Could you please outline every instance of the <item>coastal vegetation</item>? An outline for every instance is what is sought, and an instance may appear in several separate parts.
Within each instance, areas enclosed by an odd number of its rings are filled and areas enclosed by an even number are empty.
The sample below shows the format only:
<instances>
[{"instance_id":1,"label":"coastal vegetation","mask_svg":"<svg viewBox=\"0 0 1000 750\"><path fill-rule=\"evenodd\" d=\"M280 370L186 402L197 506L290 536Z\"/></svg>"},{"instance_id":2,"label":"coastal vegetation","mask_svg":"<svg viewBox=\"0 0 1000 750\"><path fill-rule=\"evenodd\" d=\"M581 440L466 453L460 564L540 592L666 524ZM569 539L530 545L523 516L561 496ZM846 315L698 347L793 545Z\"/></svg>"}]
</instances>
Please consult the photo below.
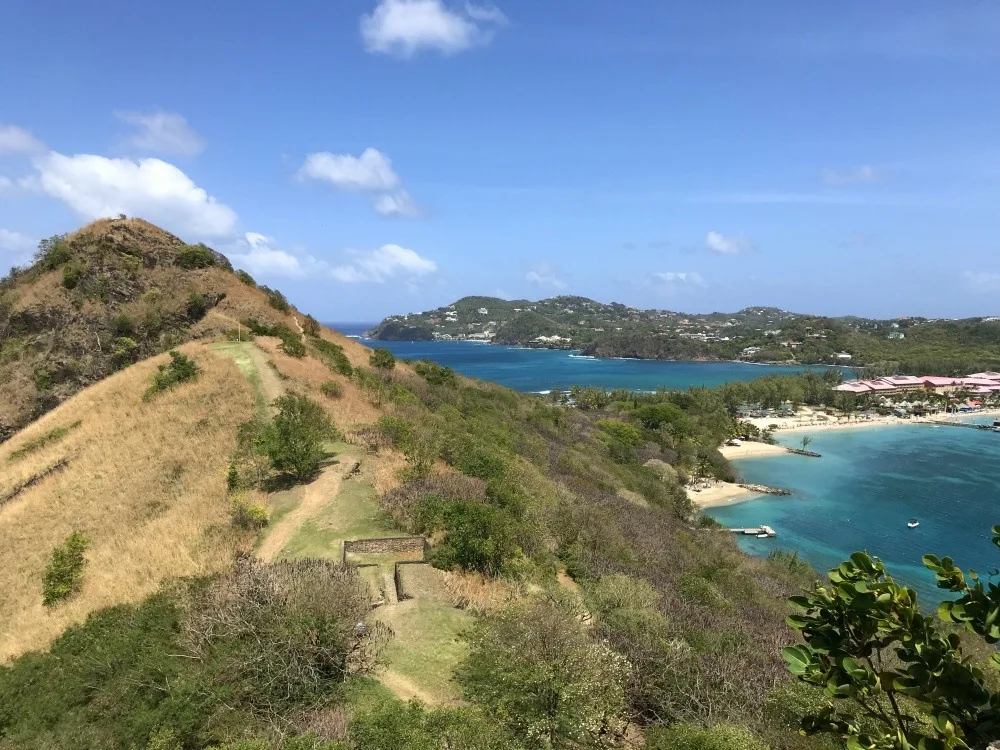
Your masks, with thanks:
<instances>
[{"instance_id":1,"label":"coastal vegetation","mask_svg":"<svg viewBox=\"0 0 1000 750\"><path fill-rule=\"evenodd\" d=\"M388 317L369 333L373 338L387 340L476 339L510 345L581 350L588 356L670 360L742 360L756 362L849 365L875 375L939 373L953 376L1000 368L1000 321L992 319L938 320L910 317L884 321L851 316L836 318L796 313L768 307L751 307L732 313L691 314L665 310L639 310L618 303L604 304L583 297L561 296L537 301L476 297L466 297L448 306L417 314Z\"/></svg>"}]
</instances>

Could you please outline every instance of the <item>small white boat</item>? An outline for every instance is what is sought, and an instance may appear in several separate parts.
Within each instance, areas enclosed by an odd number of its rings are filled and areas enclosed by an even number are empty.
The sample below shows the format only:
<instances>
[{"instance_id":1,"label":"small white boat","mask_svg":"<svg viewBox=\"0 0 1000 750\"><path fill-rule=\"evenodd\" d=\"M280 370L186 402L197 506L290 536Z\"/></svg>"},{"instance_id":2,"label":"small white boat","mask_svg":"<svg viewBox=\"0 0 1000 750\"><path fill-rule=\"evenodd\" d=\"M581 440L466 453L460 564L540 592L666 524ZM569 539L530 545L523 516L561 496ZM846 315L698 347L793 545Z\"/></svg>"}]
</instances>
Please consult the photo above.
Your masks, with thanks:
<instances>
[{"instance_id":1,"label":"small white boat","mask_svg":"<svg viewBox=\"0 0 1000 750\"><path fill-rule=\"evenodd\" d=\"M758 539L759 538L767 538L770 536L766 533L760 533L756 535Z\"/></svg>"},{"instance_id":2,"label":"small white boat","mask_svg":"<svg viewBox=\"0 0 1000 750\"><path fill-rule=\"evenodd\" d=\"M910 520L907 524L908 529L909 528L915 528L919 526L919 522L915 520Z\"/></svg>"}]
</instances>

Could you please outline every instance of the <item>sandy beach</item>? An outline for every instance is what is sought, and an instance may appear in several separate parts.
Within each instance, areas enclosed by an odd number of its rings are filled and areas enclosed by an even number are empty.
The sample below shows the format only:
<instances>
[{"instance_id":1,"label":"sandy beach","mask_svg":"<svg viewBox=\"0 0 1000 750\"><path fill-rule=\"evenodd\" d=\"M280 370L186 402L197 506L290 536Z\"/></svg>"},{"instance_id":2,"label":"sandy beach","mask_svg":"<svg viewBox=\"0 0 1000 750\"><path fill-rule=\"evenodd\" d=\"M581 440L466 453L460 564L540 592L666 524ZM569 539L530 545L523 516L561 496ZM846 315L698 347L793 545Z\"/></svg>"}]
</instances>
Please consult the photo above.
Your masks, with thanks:
<instances>
[{"instance_id":1,"label":"sandy beach","mask_svg":"<svg viewBox=\"0 0 1000 750\"><path fill-rule=\"evenodd\" d=\"M734 483L714 481L704 488L696 491L691 485L686 488L687 494L693 504L700 508L714 507L739 503L760 497L760 493L748 490Z\"/></svg>"},{"instance_id":2,"label":"sandy beach","mask_svg":"<svg viewBox=\"0 0 1000 750\"><path fill-rule=\"evenodd\" d=\"M824 420L820 418L820 414L808 409L803 409L793 417L772 417L756 418L747 420L761 429L773 428L777 432L815 432L846 429L855 429L897 425L928 423L947 421L957 421L973 416L987 417L1000 415L1000 410L985 410L971 414L951 415L940 414L926 417L901 418L893 416L875 416L869 419L864 418L847 420L829 417Z\"/></svg>"},{"instance_id":3,"label":"sandy beach","mask_svg":"<svg viewBox=\"0 0 1000 750\"><path fill-rule=\"evenodd\" d=\"M719 448L719 452L726 458L731 460L759 456L781 454L787 453L786 447L759 442L744 441L741 445L737 446L726 445Z\"/></svg>"}]
</instances>

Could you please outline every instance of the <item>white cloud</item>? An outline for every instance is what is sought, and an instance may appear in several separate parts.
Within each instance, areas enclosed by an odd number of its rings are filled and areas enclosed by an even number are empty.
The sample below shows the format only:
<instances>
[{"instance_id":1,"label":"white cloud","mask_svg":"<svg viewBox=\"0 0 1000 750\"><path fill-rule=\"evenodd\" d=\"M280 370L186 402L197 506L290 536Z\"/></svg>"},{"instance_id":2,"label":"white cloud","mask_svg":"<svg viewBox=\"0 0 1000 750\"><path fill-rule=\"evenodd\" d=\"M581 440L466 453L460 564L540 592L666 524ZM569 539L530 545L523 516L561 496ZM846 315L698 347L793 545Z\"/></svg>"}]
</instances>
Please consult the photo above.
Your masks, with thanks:
<instances>
[{"instance_id":1,"label":"white cloud","mask_svg":"<svg viewBox=\"0 0 1000 750\"><path fill-rule=\"evenodd\" d=\"M15 185L13 181L8 177L0 175L0 195L7 193L11 193L15 191Z\"/></svg>"},{"instance_id":2,"label":"white cloud","mask_svg":"<svg viewBox=\"0 0 1000 750\"><path fill-rule=\"evenodd\" d=\"M39 175L32 181L42 191L63 201L85 219L93 219L121 214L143 217L176 233L190 237L214 237L234 234L237 224L237 214L199 187L183 172L172 164L153 158L138 160L109 158L86 154L68 156L51 152L33 161Z\"/></svg>"},{"instance_id":3,"label":"white cloud","mask_svg":"<svg viewBox=\"0 0 1000 750\"><path fill-rule=\"evenodd\" d=\"M840 187L853 184L876 182L884 177L881 171L870 165L862 165L856 168L844 171L828 169L823 170L821 174L822 181L826 185L834 187Z\"/></svg>"},{"instance_id":4,"label":"white cloud","mask_svg":"<svg viewBox=\"0 0 1000 750\"><path fill-rule=\"evenodd\" d=\"M339 190L347 192L362 192L371 195L373 206L379 214L388 217L418 217L421 213L419 206L410 194L402 186L402 181L392 166L391 159L377 149L369 147L360 156L322 152L310 153L296 175L301 180L318 180L328 182Z\"/></svg>"},{"instance_id":5,"label":"white cloud","mask_svg":"<svg viewBox=\"0 0 1000 750\"><path fill-rule=\"evenodd\" d=\"M706 285L702 276L696 272L661 272L654 274L655 277L670 287L679 287L683 286L690 287L703 287Z\"/></svg>"},{"instance_id":6,"label":"white cloud","mask_svg":"<svg viewBox=\"0 0 1000 750\"><path fill-rule=\"evenodd\" d=\"M20 233L0 228L0 262L5 266L20 265L28 261L37 245L38 241Z\"/></svg>"},{"instance_id":7,"label":"white cloud","mask_svg":"<svg viewBox=\"0 0 1000 750\"><path fill-rule=\"evenodd\" d=\"M373 204L376 211L383 216L396 217L408 217L412 218L420 216L421 210L407 190L400 190L394 193L383 194L376 199Z\"/></svg>"},{"instance_id":8,"label":"white cloud","mask_svg":"<svg viewBox=\"0 0 1000 750\"><path fill-rule=\"evenodd\" d=\"M705 244L708 249L719 254L732 255L738 254L747 250L750 246L746 239L741 236L727 236L715 231L709 231L706 236Z\"/></svg>"},{"instance_id":9,"label":"white cloud","mask_svg":"<svg viewBox=\"0 0 1000 750\"><path fill-rule=\"evenodd\" d=\"M298 257L286 251L272 246L275 242L274 238L255 232L246 232L244 237L228 255L235 266L246 269L253 274L291 278L302 278L305 274L304 264Z\"/></svg>"},{"instance_id":10,"label":"white cloud","mask_svg":"<svg viewBox=\"0 0 1000 750\"><path fill-rule=\"evenodd\" d=\"M964 274L967 282L973 291L983 293L1000 291L1000 273L979 271L978 272L968 271Z\"/></svg>"},{"instance_id":11,"label":"white cloud","mask_svg":"<svg viewBox=\"0 0 1000 750\"><path fill-rule=\"evenodd\" d=\"M496 29L508 23L504 14L494 6L477 6L468 2L462 7L449 8L440 0L381 0L371 13L361 17L361 34L367 50L407 58L422 49L433 49L448 55L490 43Z\"/></svg>"},{"instance_id":12,"label":"white cloud","mask_svg":"<svg viewBox=\"0 0 1000 750\"><path fill-rule=\"evenodd\" d=\"M411 282L435 272L437 268L435 263L412 250L393 244L387 244L373 251L356 254L356 260L352 263L335 267L330 270L330 274L335 280L347 283L359 283L364 282L383 283L392 279L404 279Z\"/></svg>"},{"instance_id":13,"label":"white cloud","mask_svg":"<svg viewBox=\"0 0 1000 750\"><path fill-rule=\"evenodd\" d=\"M0 124L0 154L28 154L37 153L45 150L45 145L28 131L17 126L6 124Z\"/></svg>"},{"instance_id":14,"label":"white cloud","mask_svg":"<svg viewBox=\"0 0 1000 750\"><path fill-rule=\"evenodd\" d=\"M391 191L398 187L401 181L392 167L391 160L377 149L367 148L359 157L348 154L333 154L328 151L309 154L297 175L302 179L314 179L328 182L339 190L366 192Z\"/></svg>"},{"instance_id":15,"label":"white cloud","mask_svg":"<svg viewBox=\"0 0 1000 750\"><path fill-rule=\"evenodd\" d=\"M527 281L540 287L549 287L560 290L565 289L567 285L564 281L557 277L552 269L547 266L541 266L527 272L525 277Z\"/></svg>"},{"instance_id":16,"label":"white cloud","mask_svg":"<svg viewBox=\"0 0 1000 750\"><path fill-rule=\"evenodd\" d=\"M137 127L138 131L126 140L127 145L137 149L171 154L192 155L200 153L206 146L206 140L190 126L184 117L176 113L159 111L146 113L145 112L116 112L116 116L124 122Z\"/></svg>"}]
</instances>

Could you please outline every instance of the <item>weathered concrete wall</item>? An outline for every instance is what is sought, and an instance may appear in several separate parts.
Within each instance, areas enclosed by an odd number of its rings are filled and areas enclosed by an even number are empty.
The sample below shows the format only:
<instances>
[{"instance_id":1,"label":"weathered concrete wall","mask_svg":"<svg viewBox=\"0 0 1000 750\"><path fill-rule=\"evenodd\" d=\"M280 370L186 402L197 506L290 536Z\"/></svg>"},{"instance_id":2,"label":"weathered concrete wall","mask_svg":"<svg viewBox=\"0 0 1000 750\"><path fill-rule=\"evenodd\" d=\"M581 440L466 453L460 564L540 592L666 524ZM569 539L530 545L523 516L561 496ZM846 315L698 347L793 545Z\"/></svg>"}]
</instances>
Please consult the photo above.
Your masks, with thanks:
<instances>
[{"instance_id":1,"label":"weathered concrete wall","mask_svg":"<svg viewBox=\"0 0 1000 750\"><path fill-rule=\"evenodd\" d=\"M343 541L344 553L369 554L416 553L423 553L427 547L427 543L424 537L396 537L394 538L385 538L350 540Z\"/></svg>"}]
</instances>

